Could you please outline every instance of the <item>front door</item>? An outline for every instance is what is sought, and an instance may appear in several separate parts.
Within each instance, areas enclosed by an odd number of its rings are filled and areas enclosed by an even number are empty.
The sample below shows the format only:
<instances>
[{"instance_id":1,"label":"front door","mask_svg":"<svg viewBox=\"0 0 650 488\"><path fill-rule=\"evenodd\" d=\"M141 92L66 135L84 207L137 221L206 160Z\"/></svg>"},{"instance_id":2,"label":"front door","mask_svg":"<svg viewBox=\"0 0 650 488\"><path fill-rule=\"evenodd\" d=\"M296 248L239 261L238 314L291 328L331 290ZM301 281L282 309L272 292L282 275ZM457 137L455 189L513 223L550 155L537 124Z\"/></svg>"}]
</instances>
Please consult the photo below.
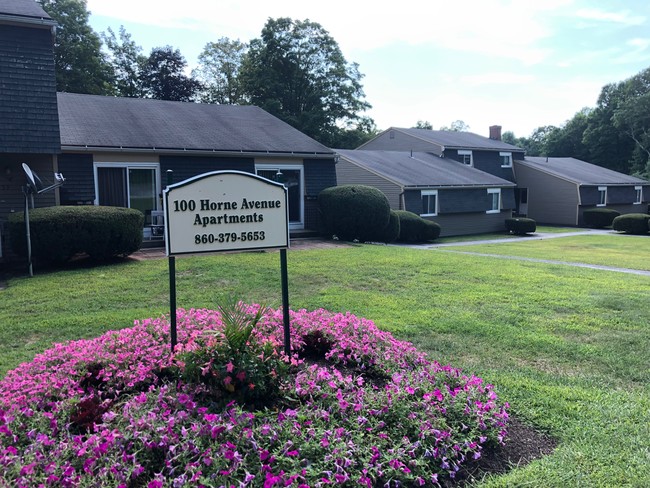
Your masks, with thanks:
<instances>
[{"instance_id":1,"label":"front door","mask_svg":"<svg viewBox=\"0 0 650 488\"><path fill-rule=\"evenodd\" d=\"M304 229L303 188L303 171L301 166L274 166L260 165L256 167L256 174L272 181L278 181L284 184L288 191L289 228L296 230Z\"/></svg>"},{"instance_id":2,"label":"front door","mask_svg":"<svg viewBox=\"0 0 650 488\"><path fill-rule=\"evenodd\" d=\"M517 215L523 216L527 216L528 196L528 188L515 188L516 204L517 206L516 211Z\"/></svg>"}]
</instances>

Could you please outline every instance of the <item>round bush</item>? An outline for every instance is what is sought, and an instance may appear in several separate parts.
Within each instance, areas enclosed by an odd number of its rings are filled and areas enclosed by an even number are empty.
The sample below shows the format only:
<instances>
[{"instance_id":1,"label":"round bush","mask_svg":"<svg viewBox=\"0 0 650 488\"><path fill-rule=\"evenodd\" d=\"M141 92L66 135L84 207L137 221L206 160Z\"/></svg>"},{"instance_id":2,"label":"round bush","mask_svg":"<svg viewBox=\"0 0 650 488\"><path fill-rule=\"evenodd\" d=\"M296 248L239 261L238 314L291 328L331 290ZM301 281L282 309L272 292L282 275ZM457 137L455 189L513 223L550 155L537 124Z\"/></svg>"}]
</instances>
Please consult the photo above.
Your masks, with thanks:
<instances>
[{"instance_id":1,"label":"round bush","mask_svg":"<svg viewBox=\"0 0 650 488\"><path fill-rule=\"evenodd\" d=\"M169 323L164 317L139 321L131 328L108 332L98 338L59 344L9 372L0 382L0 478L9 486L124 487L255 486L448 486L462 467L503 441L507 433L507 405L499 401L493 387L480 378L429 359L409 343L400 341L368 320L347 314L303 310L290 312L292 357L283 355L283 312L241 304L243 312L253 318L228 331L224 314L211 310L177 310L179 346L174 357L169 348ZM242 397L262 386L258 381L269 381L275 392L264 405L241 404Z\"/></svg>"},{"instance_id":2,"label":"round bush","mask_svg":"<svg viewBox=\"0 0 650 488\"><path fill-rule=\"evenodd\" d=\"M29 213L32 256L35 261L59 263L65 262L77 253L85 252L94 259L103 260L115 256L126 256L138 250L142 242L142 233L145 216L138 210L118 207L90 206L58 206L32 209ZM20 256L27 256L27 250L24 212L11 214L9 221L9 231L13 251Z\"/></svg>"},{"instance_id":3,"label":"round bush","mask_svg":"<svg viewBox=\"0 0 650 488\"><path fill-rule=\"evenodd\" d=\"M516 235L524 235L530 233L534 233L536 229L536 221L532 219L528 218L519 217L517 218L509 218L505 220L506 231Z\"/></svg>"},{"instance_id":4,"label":"round bush","mask_svg":"<svg viewBox=\"0 0 650 488\"><path fill-rule=\"evenodd\" d=\"M650 219L650 214L632 213L629 214L624 214L617 217L613 220L612 225L613 230L630 234L642 235L649 233Z\"/></svg>"},{"instance_id":5,"label":"round bush","mask_svg":"<svg viewBox=\"0 0 650 488\"><path fill-rule=\"evenodd\" d=\"M382 242L388 243L396 241L399 237L400 231L400 222L398 214L394 210L390 210L389 222L385 228L379 241Z\"/></svg>"},{"instance_id":6,"label":"round bush","mask_svg":"<svg viewBox=\"0 0 650 488\"><path fill-rule=\"evenodd\" d=\"M592 209L588 209L583 212L583 217L585 225L592 228L603 228L611 226L614 219L620 215L620 212L613 209L603 208L594 208Z\"/></svg>"},{"instance_id":7,"label":"round bush","mask_svg":"<svg viewBox=\"0 0 650 488\"><path fill-rule=\"evenodd\" d=\"M427 220L412 212L401 210L395 211L399 217L400 223L400 229L399 242L416 243L431 241L438 238L442 228L435 222Z\"/></svg>"},{"instance_id":8,"label":"round bush","mask_svg":"<svg viewBox=\"0 0 650 488\"><path fill-rule=\"evenodd\" d=\"M318 195L318 202L326 235L330 236L335 235L340 239L348 241L358 240L362 242L373 241L381 241L386 227L389 223L390 215L390 205L385 195L377 188L361 185L344 185L325 189Z\"/></svg>"}]
</instances>

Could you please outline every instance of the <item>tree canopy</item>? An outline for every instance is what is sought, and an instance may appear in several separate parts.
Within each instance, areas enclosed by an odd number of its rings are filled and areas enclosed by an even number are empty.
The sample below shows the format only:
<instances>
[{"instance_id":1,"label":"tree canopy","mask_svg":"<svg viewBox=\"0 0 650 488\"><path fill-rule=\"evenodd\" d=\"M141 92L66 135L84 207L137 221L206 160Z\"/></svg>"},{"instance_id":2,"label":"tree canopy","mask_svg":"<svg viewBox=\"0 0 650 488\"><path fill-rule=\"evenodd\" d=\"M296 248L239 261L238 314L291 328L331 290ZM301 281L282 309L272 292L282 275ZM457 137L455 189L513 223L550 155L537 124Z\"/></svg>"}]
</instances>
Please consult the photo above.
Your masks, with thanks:
<instances>
[{"instance_id":1,"label":"tree canopy","mask_svg":"<svg viewBox=\"0 0 650 488\"><path fill-rule=\"evenodd\" d=\"M200 96L201 102L224 104L244 104L246 99L239 75L243 61L248 49L248 45L238 40L232 40L226 37L222 37L218 41L207 43L198 58L198 67L191 73L203 86Z\"/></svg>"},{"instance_id":2,"label":"tree canopy","mask_svg":"<svg viewBox=\"0 0 650 488\"><path fill-rule=\"evenodd\" d=\"M320 24L308 20L298 21L288 18L268 19L259 38L252 40L241 69L241 80L247 97L251 104L257 105L324 144L334 148L344 130L358 130L362 112L371 107L364 99L365 95L361 84L362 75L357 64L346 61L337 43Z\"/></svg>"},{"instance_id":3,"label":"tree canopy","mask_svg":"<svg viewBox=\"0 0 650 488\"><path fill-rule=\"evenodd\" d=\"M141 74L142 68L147 58L142 53L142 48L133 41L130 34L126 32L124 27L120 25L119 35L119 39L109 26L108 33L103 33L102 38L108 50L108 59L113 68L113 86L114 92L117 96L132 97L140 97L144 96L144 92L141 80Z\"/></svg>"},{"instance_id":4,"label":"tree canopy","mask_svg":"<svg viewBox=\"0 0 650 488\"><path fill-rule=\"evenodd\" d=\"M184 74L187 63L179 50L169 46L152 49L150 56L142 63L140 78L145 96L156 99L180 101L193 101L202 86L198 81Z\"/></svg>"}]
</instances>

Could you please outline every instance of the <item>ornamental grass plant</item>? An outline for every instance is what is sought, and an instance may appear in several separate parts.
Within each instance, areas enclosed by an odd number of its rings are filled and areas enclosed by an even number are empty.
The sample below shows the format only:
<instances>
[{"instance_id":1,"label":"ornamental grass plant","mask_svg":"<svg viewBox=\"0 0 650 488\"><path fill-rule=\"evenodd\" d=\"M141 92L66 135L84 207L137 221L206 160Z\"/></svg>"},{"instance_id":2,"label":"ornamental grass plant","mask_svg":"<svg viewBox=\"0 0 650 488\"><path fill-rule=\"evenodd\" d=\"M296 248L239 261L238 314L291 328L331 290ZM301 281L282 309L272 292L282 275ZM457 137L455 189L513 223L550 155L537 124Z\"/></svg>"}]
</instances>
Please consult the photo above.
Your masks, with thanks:
<instances>
[{"instance_id":1,"label":"ornamental grass plant","mask_svg":"<svg viewBox=\"0 0 650 488\"><path fill-rule=\"evenodd\" d=\"M507 405L499 402L492 386L473 376L431 360L412 346L377 328L371 321L351 315L318 310L291 311L291 356L282 353L282 311L239 303L229 317L227 310L177 310L180 344L173 356L169 347L169 323L165 317L136 321L134 327L108 332L97 338L59 344L9 372L0 384L0 479L14 487L51 486L162 487L207 486L437 486L455 477L463 465L481 456L487 445L502 443L507 433Z\"/></svg>"}]
</instances>

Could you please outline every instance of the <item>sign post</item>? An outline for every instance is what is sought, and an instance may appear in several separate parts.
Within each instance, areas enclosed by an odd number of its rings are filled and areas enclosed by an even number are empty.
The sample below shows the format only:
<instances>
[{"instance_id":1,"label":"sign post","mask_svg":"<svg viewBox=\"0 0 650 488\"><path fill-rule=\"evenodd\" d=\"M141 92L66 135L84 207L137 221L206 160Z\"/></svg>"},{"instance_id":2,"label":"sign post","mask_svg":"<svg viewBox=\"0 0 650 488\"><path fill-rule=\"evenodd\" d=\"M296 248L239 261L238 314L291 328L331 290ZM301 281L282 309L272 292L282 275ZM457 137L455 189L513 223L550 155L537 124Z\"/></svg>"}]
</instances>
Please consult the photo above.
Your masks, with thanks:
<instances>
[{"instance_id":1,"label":"sign post","mask_svg":"<svg viewBox=\"0 0 650 488\"><path fill-rule=\"evenodd\" d=\"M166 252L169 257L170 277L171 345L173 351L176 345L176 293L174 256L182 254L188 254L279 249L281 258L282 297L285 353L290 353L288 286L286 250L289 246L288 205L287 189L281 184L256 175L237 171L218 171L200 175L175 184L169 184L164 191L164 201Z\"/></svg>"}]
</instances>

